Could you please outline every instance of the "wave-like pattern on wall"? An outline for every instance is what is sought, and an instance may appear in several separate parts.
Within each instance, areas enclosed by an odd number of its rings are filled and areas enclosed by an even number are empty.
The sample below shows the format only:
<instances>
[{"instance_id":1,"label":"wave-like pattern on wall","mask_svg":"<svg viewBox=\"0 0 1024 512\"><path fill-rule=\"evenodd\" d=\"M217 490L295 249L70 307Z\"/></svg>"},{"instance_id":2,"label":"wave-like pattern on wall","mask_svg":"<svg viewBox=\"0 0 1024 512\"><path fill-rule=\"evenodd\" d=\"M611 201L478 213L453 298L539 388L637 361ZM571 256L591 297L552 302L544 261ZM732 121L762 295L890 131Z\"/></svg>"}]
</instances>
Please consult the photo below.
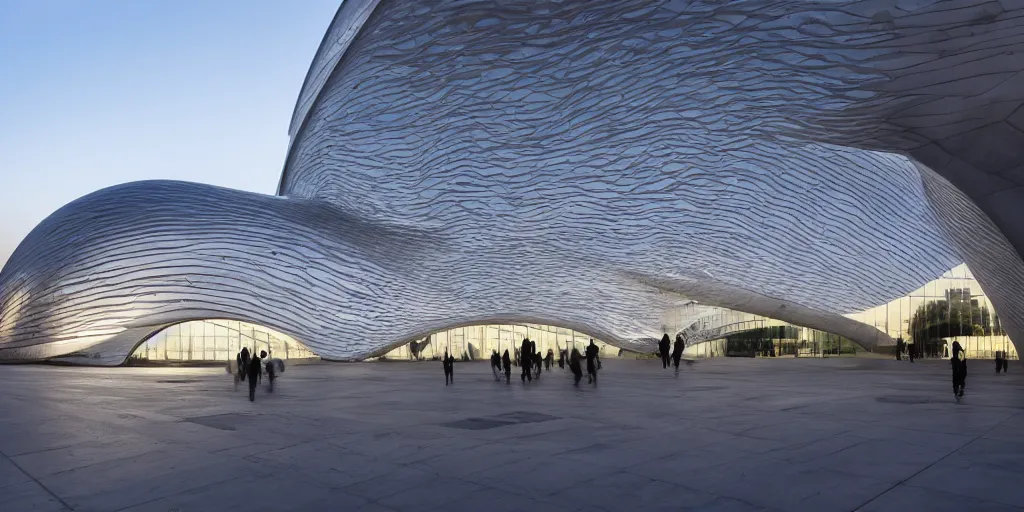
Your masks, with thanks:
<instances>
[{"instance_id":1,"label":"wave-like pattern on wall","mask_svg":"<svg viewBox=\"0 0 1024 512\"><path fill-rule=\"evenodd\" d=\"M905 93L914 69L951 55L927 50L966 44L990 53L995 35L956 36L966 20L1000 27L1012 39L1016 25L1010 9L963 11L966 0L942 8L928 0L901 3L898 12L878 11L876 1L731 2L619 0L476 2L382 0L354 2L336 16L300 94L279 198L179 182L144 182L105 189L67 205L30 233L0 274L0 358L43 358L81 351L158 325L201 318L231 318L259 323L291 335L327 359L360 358L448 327L487 322L531 322L571 327L632 350L645 350L664 332L686 328L668 321L693 302L755 313L841 334L866 346L892 341L874 328L840 316L897 298L961 262L966 249L976 258L1001 257L949 238L951 207L935 201L935 185L907 157L863 148L915 152L928 138L899 124L920 100ZM947 39L925 38L936 26L949 30ZM1010 296L982 281L994 299ZM924 86L945 79L928 73Z\"/></svg>"}]
</instances>

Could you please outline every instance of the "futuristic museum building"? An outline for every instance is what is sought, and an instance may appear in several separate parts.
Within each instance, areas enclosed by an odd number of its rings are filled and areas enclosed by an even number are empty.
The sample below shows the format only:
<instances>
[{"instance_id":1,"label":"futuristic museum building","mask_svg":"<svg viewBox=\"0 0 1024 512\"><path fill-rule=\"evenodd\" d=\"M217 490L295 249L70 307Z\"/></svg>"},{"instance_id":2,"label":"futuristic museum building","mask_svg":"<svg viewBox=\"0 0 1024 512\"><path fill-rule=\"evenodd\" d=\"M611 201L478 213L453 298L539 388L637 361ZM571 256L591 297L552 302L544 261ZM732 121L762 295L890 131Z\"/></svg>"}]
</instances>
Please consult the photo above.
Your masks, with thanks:
<instances>
[{"instance_id":1,"label":"futuristic museum building","mask_svg":"<svg viewBox=\"0 0 1024 512\"><path fill-rule=\"evenodd\" d=\"M262 344L278 356L357 360L460 343L486 353L528 335L556 346L593 336L613 348L647 353L664 333L684 335L690 350L710 355L706 343L751 332L823 350L825 338L865 351L894 346L896 338L934 346L962 338L973 357L990 357L1024 335L1024 3L992 0L746 0L731 2L703 0L346 0L331 23L306 76L288 130L290 142L276 197L175 180L135 182L99 190L58 209L25 238L0 273L0 361L53 360L115 365L128 360L227 360L243 344Z\"/></svg>"}]
</instances>

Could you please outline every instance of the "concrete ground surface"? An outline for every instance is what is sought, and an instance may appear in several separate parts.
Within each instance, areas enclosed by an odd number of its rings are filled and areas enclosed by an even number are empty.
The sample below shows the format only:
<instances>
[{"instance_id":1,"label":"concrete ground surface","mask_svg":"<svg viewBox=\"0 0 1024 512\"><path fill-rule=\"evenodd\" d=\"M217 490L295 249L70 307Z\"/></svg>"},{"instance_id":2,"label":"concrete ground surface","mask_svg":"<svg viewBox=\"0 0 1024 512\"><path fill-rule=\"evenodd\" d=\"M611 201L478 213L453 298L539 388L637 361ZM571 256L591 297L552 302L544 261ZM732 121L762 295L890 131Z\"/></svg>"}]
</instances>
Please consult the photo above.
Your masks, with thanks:
<instances>
[{"instance_id":1,"label":"concrete ground surface","mask_svg":"<svg viewBox=\"0 0 1024 512\"><path fill-rule=\"evenodd\" d=\"M632 510L775 511L1008 511L1024 509L1024 368L1011 366L1009 374L995 375L988 362L972 362L963 403L954 403L948 364L934 360L915 363L860 359L718 359L698 363L675 376L655 361L615 360L605 362L599 386L574 389L567 373L555 370L524 387L513 369L513 384L494 383L487 363L456 364L455 384L445 388L440 363L317 364L287 368L272 396L261 387L254 404L220 369L124 368L105 369L40 366L0 366L0 511L113 511L334 510L385 511L422 510L465 511Z\"/></svg>"}]
</instances>

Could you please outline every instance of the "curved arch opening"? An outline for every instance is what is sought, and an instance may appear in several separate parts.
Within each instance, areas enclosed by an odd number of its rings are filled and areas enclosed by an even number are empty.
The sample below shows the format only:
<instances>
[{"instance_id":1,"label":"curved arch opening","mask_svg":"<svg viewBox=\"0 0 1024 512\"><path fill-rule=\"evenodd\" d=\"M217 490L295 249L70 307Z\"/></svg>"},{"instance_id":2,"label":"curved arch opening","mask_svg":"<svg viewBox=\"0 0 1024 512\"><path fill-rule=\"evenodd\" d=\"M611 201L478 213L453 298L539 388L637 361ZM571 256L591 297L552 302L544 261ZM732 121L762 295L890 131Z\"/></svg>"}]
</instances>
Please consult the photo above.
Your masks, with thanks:
<instances>
[{"instance_id":1,"label":"curved arch opening","mask_svg":"<svg viewBox=\"0 0 1024 512\"><path fill-rule=\"evenodd\" d=\"M551 350L556 357L562 349L575 347L581 350L593 339L600 350L601 357L616 357L624 350L587 333L570 328L552 325L520 322L476 323L439 330L413 341L390 346L380 353L366 359L370 361L414 361L437 360L447 351L455 357L464 361L487 360L495 349L500 355L507 349L514 359L524 337L534 341L539 352L546 353Z\"/></svg>"},{"instance_id":2,"label":"curved arch opening","mask_svg":"<svg viewBox=\"0 0 1024 512\"><path fill-rule=\"evenodd\" d=\"M318 356L295 338L265 326L243 321L224 319L202 319L182 322L167 326L141 341L133 349L125 364L130 366L165 365L195 365L222 364L232 360L243 346L254 352L266 351L270 357L291 360L317 360Z\"/></svg>"}]
</instances>

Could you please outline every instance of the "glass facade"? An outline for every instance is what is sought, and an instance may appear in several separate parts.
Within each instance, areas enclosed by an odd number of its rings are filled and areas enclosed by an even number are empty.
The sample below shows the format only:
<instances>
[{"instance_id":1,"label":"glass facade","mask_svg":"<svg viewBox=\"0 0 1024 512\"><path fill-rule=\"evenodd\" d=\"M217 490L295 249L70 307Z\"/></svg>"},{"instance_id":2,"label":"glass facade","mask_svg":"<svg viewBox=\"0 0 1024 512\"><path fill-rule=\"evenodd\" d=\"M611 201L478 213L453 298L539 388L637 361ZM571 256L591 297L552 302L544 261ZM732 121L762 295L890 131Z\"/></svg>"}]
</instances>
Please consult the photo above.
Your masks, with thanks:
<instances>
[{"instance_id":1,"label":"glass facade","mask_svg":"<svg viewBox=\"0 0 1024 512\"><path fill-rule=\"evenodd\" d=\"M492 324L456 328L432 334L424 339L398 347L381 356L378 360L420 360L439 359L447 351L458 359L465 360L488 359L493 349L501 354L507 349L512 357L525 337L535 342L538 351L544 354L550 349L554 352L556 359L561 349L574 346L582 351L592 337L578 331L551 326L531 324ZM619 356L620 349L595 339L595 343L600 349L601 358Z\"/></svg>"},{"instance_id":2,"label":"glass facade","mask_svg":"<svg viewBox=\"0 0 1024 512\"><path fill-rule=\"evenodd\" d=\"M997 352L1002 352L1010 359L1018 359L1017 351L1002 328L998 314L965 263L961 264L906 296L880 306L846 316L886 332L893 340L902 339L918 357L948 358L953 341L959 341L970 359L994 359ZM686 355L694 357L709 357L728 356L748 357L763 356L829 357L854 355L865 350L850 340L828 332L793 325L766 317L728 310L701 317L691 328L698 330L719 330L722 337L697 343L687 348Z\"/></svg>"},{"instance_id":3,"label":"glass facade","mask_svg":"<svg viewBox=\"0 0 1024 512\"><path fill-rule=\"evenodd\" d=\"M1017 351L1002 328L998 314L966 264L961 264L904 297L866 311L846 316L878 328L894 339L902 338L919 357L949 357L949 351L954 341L958 341L965 349L968 358L979 359L994 359L997 350L1006 353L1010 359L1018 359Z\"/></svg>"},{"instance_id":4,"label":"glass facade","mask_svg":"<svg viewBox=\"0 0 1024 512\"><path fill-rule=\"evenodd\" d=\"M283 359L309 359L318 357L296 340L284 334L265 327L245 322L228 320L211 319L207 320L190 321L170 326L154 335L138 346L128 360L128 364L148 362L161 363L174 363L225 362L233 359L244 345L256 353L264 350L273 357Z\"/></svg>"}]
</instances>

